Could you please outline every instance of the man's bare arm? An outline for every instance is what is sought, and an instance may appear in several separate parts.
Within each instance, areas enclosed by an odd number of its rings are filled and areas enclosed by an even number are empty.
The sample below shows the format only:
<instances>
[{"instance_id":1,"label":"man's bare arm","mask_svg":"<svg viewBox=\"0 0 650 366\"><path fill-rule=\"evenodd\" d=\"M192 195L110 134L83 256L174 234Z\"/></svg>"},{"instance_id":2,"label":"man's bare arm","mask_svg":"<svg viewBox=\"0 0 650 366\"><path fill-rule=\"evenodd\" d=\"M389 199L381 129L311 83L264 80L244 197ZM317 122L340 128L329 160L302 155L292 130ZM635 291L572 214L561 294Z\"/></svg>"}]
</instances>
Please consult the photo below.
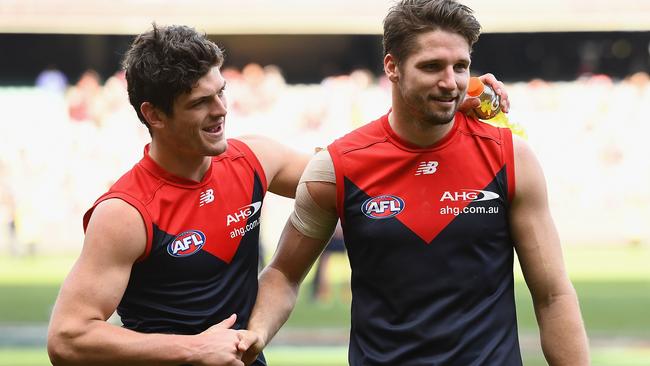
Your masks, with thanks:
<instances>
[{"instance_id":1,"label":"man's bare arm","mask_svg":"<svg viewBox=\"0 0 650 366\"><path fill-rule=\"evenodd\" d=\"M253 310L246 335L240 344L240 350L245 352L243 359L248 365L273 337L288 318L295 305L298 292L301 283L311 267L326 246L330 236L323 235L319 238L313 238L304 234L289 220L285 226L276 251L269 265L262 271L259 281L259 290L255 306ZM319 231L332 233L336 225L336 187L333 183L317 182L307 182L305 189L299 189L296 198L297 204L307 198L300 195L308 194L316 206L312 206L311 214L324 215Z\"/></svg>"},{"instance_id":2,"label":"man's bare arm","mask_svg":"<svg viewBox=\"0 0 650 366\"><path fill-rule=\"evenodd\" d=\"M576 293L567 275L564 265L559 237L548 206L545 180L540 166L533 153L524 141L516 138L514 142L515 148L515 195L512 205L510 221L515 242L515 246L525 279L531 293L540 330L542 348L547 360L551 366L559 365L576 366L589 364L589 354L586 334L579 307Z\"/></svg>"},{"instance_id":3,"label":"man's bare arm","mask_svg":"<svg viewBox=\"0 0 650 366\"><path fill-rule=\"evenodd\" d=\"M240 338L235 331L229 329L235 322L234 316L196 336L139 333L106 322L118 305L127 286L132 265L144 251L146 243L146 233L144 223L136 209L120 199L111 199L98 204L89 222L81 255L63 284L54 308L48 332L48 352L53 365L177 365L187 363L198 365L243 365L238 359L236 346Z\"/></svg>"},{"instance_id":4,"label":"man's bare arm","mask_svg":"<svg viewBox=\"0 0 650 366\"><path fill-rule=\"evenodd\" d=\"M298 152L272 139L262 136L252 136L247 136L241 137L241 141L245 142L253 151L260 162L265 172L268 183L268 190L274 193L285 197L294 198L297 186L301 176L310 158L310 155Z\"/></svg>"}]
</instances>

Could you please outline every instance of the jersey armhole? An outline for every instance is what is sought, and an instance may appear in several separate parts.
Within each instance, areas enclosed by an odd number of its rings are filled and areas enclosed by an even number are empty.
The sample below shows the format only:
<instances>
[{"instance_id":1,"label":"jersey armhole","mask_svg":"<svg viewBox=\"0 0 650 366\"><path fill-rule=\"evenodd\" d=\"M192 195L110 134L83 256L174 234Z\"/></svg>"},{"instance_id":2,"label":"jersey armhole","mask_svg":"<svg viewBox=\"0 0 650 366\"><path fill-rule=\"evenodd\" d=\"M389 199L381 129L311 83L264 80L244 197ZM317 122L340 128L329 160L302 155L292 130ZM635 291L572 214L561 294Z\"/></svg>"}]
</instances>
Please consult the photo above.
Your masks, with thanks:
<instances>
[{"instance_id":1,"label":"jersey armhole","mask_svg":"<svg viewBox=\"0 0 650 366\"><path fill-rule=\"evenodd\" d=\"M333 163L336 181L336 207L337 213L342 225L345 221L343 213L345 188L344 181L343 163L338 149L334 144L330 144L327 148L328 153L329 153Z\"/></svg>"},{"instance_id":2,"label":"jersey armhole","mask_svg":"<svg viewBox=\"0 0 650 366\"><path fill-rule=\"evenodd\" d=\"M116 192L110 192L99 198L87 212L83 215L83 228L85 233L91 216L98 204L109 199L120 199L132 206L137 210L142 218L145 225L146 235L147 236L145 250L141 256L135 262L140 262L146 259L149 255L151 250L153 239L153 223L151 217L143 204L135 198L124 193Z\"/></svg>"},{"instance_id":3,"label":"jersey armhole","mask_svg":"<svg viewBox=\"0 0 650 366\"><path fill-rule=\"evenodd\" d=\"M251 166L257 174L262 183L262 187L265 194L268 188L268 184L265 172L262 165L257 157L250 147L245 143L239 140L235 139L228 139L228 143L232 145L236 150L242 154L244 158Z\"/></svg>"},{"instance_id":4,"label":"jersey armhole","mask_svg":"<svg viewBox=\"0 0 650 366\"><path fill-rule=\"evenodd\" d=\"M502 132L503 148L503 157L506 169L507 182L508 196L508 201L511 203L514 197L515 189L515 174L514 151L513 136L512 131L508 128L499 128Z\"/></svg>"}]
</instances>

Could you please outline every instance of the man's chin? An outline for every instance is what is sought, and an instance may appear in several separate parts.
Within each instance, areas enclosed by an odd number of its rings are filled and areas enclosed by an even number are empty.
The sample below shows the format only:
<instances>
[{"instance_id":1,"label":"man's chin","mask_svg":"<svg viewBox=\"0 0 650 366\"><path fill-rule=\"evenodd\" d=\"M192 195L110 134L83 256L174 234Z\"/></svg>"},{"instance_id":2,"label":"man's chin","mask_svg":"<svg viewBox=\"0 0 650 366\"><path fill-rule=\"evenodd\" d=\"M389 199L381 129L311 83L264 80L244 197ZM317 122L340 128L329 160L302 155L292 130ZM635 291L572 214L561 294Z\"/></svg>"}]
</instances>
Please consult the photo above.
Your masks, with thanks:
<instances>
[{"instance_id":1,"label":"man's chin","mask_svg":"<svg viewBox=\"0 0 650 366\"><path fill-rule=\"evenodd\" d=\"M225 139L216 144L212 144L208 150L207 148L206 156L217 156L223 153L227 150L227 142Z\"/></svg>"},{"instance_id":2,"label":"man's chin","mask_svg":"<svg viewBox=\"0 0 650 366\"><path fill-rule=\"evenodd\" d=\"M455 113L450 113L452 114L446 113L434 113L436 114L431 114L427 116L427 120L430 124L435 125L444 125L449 123L453 121L454 119Z\"/></svg>"}]
</instances>

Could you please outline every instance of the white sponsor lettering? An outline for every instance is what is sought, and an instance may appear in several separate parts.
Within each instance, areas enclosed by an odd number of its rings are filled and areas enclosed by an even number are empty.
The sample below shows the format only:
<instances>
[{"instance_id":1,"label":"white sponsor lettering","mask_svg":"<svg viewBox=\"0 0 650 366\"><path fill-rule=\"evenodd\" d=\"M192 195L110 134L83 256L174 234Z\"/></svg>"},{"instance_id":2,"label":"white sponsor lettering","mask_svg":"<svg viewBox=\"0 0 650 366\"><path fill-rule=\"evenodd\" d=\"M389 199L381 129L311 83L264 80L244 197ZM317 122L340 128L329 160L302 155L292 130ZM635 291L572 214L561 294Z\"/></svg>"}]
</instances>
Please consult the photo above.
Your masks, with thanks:
<instances>
[{"instance_id":1,"label":"white sponsor lettering","mask_svg":"<svg viewBox=\"0 0 650 366\"><path fill-rule=\"evenodd\" d=\"M248 218L254 216L260 209L263 202L259 201L246 206L241 207L235 213L227 215L227 226L229 226L233 223L238 223L243 220L247 220Z\"/></svg>"},{"instance_id":2,"label":"white sponsor lettering","mask_svg":"<svg viewBox=\"0 0 650 366\"><path fill-rule=\"evenodd\" d=\"M470 201L475 202L486 201L496 199L500 197L497 193L489 191L481 190L475 190L466 189L454 192L446 191L443 194L440 200L441 202L446 201Z\"/></svg>"},{"instance_id":3,"label":"white sponsor lettering","mask_svg":"<svg viewBox=\"0 0 650 366\"><path fill-rule=\"evenodd\" d=\"M244 227L235 229L230 232L230 238L234 238L238 236L245 237L246 233L254 229L259 226L259 219L256 219Z\"/></svg>"},{"instance_id":4,"label":"white sponsor lettering","mask_svg":"<svg viewBox=\"0 0 650 366\"><path fill-rule=\"evenodd\" d=\"M440 215L451 215L458 216L461 214L499 214L499 206L489 207L472 207L468 206L463 208L446 206L440 209Z\"/></svg>"}]
</instances>

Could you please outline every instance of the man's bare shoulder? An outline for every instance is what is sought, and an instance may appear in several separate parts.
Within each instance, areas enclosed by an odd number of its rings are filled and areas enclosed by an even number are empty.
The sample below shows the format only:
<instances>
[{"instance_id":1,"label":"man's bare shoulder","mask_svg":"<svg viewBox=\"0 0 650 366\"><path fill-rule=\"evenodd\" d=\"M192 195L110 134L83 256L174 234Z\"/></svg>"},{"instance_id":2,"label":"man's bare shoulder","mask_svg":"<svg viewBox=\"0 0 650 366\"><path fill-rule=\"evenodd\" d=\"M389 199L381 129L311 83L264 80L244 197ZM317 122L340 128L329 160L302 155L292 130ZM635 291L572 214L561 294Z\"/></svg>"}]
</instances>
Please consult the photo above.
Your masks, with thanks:
<instances>
[{"instance_id":1,"label":"man's bare shoulder","mask_svg":"<svg viewBox=\"0 0 650 366\"><path fill-rule=\"evenodd\" d=\"M113 198L100 202L94 210L90 218L86 232L86 237L84 243L84 247L93 246L89 248L93 253L97 249L104 253L114 253L125 259L132 258L134 262L145 250L147 239L146 229L143 218L137 209L128 203L121 199Z\"/></svg>"}]
</instances>

